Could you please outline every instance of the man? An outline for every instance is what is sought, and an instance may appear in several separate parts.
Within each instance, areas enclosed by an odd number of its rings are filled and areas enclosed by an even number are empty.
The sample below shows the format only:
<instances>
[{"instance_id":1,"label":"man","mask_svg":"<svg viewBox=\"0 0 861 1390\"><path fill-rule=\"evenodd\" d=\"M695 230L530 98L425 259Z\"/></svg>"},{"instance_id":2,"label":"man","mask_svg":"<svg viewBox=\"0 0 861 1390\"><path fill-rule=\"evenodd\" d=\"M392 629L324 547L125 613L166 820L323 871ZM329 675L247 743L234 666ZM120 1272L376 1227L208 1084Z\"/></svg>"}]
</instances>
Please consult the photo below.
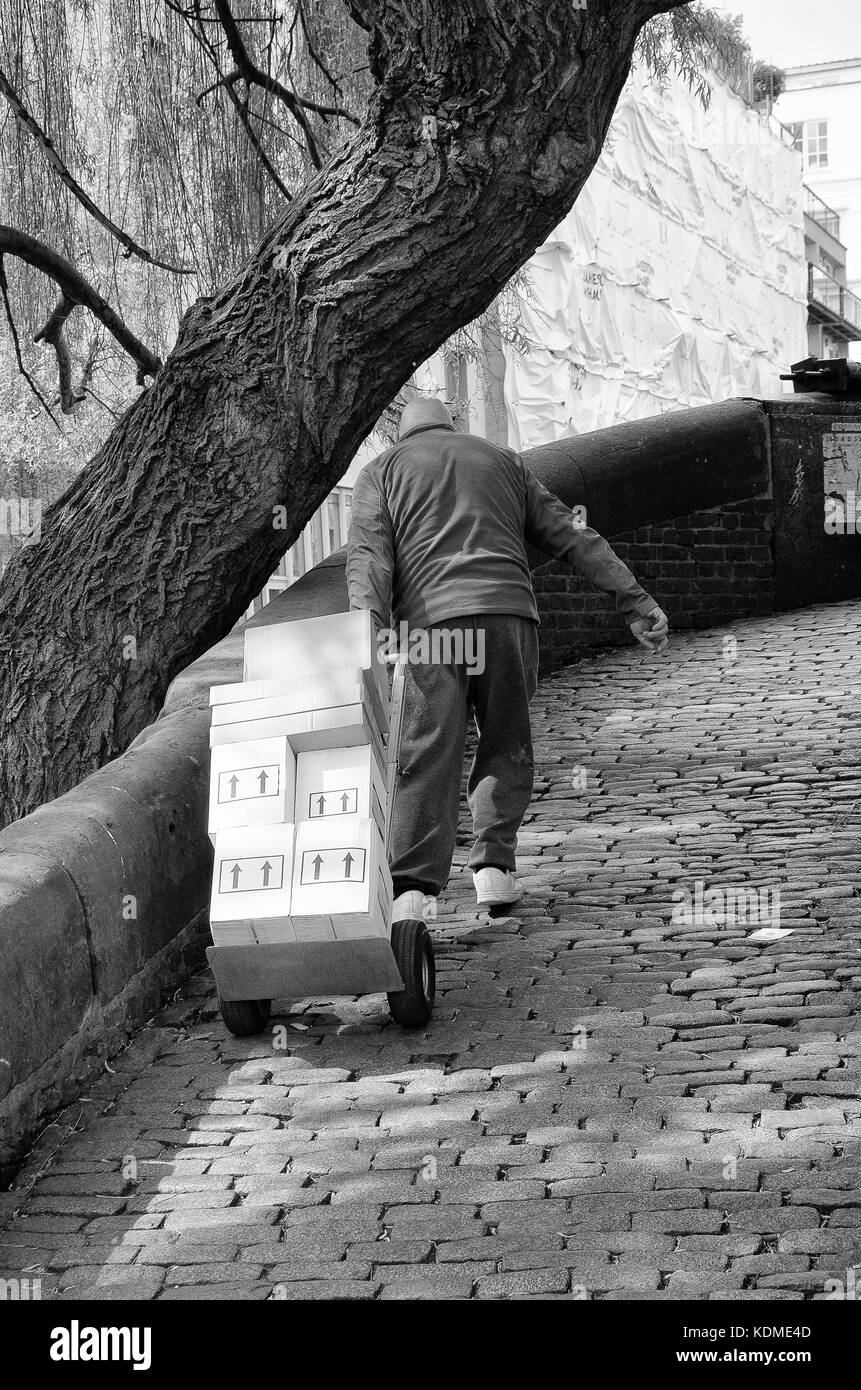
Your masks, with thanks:
<instances>
[{"instance_id":1,"label":"man","mask_svg":"<svg viewBox=\"0 0 861 1390\"><path fill-rule=\"evenodd\" d=\"M467 785L475 839L470 858L479 908L491 912L511 906L521 897L514 871L517 834L532 796L533 762L529 705L538 680L537 614L525 543L574 566L599 588L616 595L617 607L643 645L662 651L667 642L667 619L606 542L537 481L518 455L474 435L456 433L446 406L435 398L410 400L402 415L398 444L365 466L354 487L346 571L351 608L371 610L379 629L420 630L432 657L406 664L405 710L392 819L391 864L394 896L393 921L436 917L436 899L448 880L455 843L465 741L470 710L474 711L480 738Z\"/></svg>"}]
</instances>

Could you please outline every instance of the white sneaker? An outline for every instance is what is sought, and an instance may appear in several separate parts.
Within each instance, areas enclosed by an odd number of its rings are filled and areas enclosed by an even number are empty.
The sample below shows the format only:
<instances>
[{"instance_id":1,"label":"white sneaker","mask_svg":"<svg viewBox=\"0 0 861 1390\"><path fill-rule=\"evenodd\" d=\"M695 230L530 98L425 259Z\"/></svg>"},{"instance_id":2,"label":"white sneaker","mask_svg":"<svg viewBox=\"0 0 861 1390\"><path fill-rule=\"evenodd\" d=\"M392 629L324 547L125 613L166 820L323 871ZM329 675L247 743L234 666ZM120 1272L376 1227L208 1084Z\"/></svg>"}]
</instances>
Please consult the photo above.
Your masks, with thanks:
<instances>
[{"instance_id":1,"label":"white sneaker","mask_svg":"<svg viewBox=\"0 0 861 1390\"><path fill-rule=\"evenodd\" d=\"M437 899L418 890L409 890L394 899L392 911L392 923L416 919L428 921L437 921Z\"/></svg>"},{"instance_id":2,"label":"white sneaker","mask_svg":"<svg viewBox=\"0 0 861 1390\"><path fill-rule=\"evenodd\" d=\"M495 868L485 868L473 873L473 877L479 908L512 905L522 898L522 889L518 883L514 872Z\"/></svg>"}]
</instances>

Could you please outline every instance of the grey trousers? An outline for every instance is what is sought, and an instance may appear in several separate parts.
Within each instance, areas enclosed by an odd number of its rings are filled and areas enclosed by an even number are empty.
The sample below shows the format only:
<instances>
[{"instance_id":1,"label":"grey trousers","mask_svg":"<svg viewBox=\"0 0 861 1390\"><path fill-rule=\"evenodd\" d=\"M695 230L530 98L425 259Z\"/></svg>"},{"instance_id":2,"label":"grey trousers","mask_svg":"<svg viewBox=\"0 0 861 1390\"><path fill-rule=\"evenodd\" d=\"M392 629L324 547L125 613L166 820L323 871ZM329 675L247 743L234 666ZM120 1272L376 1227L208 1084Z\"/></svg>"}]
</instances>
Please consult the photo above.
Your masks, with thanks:
<instances>
[{"instance_id":1,"label":"grey trousers","mask_svg":"<svg viewBox=\"0 0 861 1390\"><path fill-rule=\"evenodd\" d=\"M468 862L473 870L489 866L514 870L518 831L531 799L534 771L529 705L537 684L538 651L537 624L519 616L494 614L455 619L428 631L430 653L445 656L458 648L474 656L483 650L484 663L446 659L407 663L404 717L393 804L390 861L395 896L414 888L437 896L448 881L455 845L466 734L470 713L474 714L479 737L467 787L475 840Z\"/></svg>"}]
</instances>

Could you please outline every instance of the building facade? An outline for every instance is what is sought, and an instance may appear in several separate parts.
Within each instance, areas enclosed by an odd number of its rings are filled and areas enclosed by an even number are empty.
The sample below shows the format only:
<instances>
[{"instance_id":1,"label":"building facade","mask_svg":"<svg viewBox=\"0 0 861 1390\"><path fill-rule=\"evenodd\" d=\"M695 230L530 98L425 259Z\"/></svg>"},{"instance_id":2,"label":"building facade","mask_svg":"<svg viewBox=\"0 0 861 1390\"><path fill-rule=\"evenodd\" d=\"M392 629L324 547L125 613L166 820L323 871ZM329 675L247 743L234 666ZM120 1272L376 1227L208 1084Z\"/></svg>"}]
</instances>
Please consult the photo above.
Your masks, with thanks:
<instances>
[{"instance_id":1,"label":"building facade","mask_svg":"<svg viewBox=\"0 0 861 1390\"><path fill-rule=\"evenodd\" d=\"M788 130L802 159L805 185L805 238L808 258L809 346L811 354L821 357L861 356L857 343L861 340L861 155L856 137L861 119L861 57L790 68L786 71L785 88L774 108L775 114Z\"/></svg>"},{"instance_id":2,"label":"building facade","mask_svg":"<svg viewBox=\"0 0 861 1390\"><path fill-rule=\"evenodd\" d=\"M780 376L790 362L806 355L806 262L803 237L801 161L780 125L715 78L708 110L680 77L658 88L643 71L635 69L621 96L603 153L571 212L533 258L529 268L534 294L524 305L525 336L535 345L529 353L508 355L506 389L512 444L525 449L571 434L739 396L780 396Z\"/></svg>"}]
</instances>

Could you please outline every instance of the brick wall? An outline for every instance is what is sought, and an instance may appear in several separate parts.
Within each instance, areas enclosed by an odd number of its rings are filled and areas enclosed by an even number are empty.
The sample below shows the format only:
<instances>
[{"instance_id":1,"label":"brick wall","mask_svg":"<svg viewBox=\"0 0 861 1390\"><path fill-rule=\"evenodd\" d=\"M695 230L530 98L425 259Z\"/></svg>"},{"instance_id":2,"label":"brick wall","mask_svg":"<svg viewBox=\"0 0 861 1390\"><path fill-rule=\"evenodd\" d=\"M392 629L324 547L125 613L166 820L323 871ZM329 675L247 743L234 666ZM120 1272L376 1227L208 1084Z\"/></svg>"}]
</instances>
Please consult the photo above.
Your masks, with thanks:
<instances>
[{"instance_id":1,"label":"brick wall","mask_svg":"<svg viewBox=\"0 0 861 1390\"><path fill-rule=\"evenodd\" d=\"M743 501L713 511L699 512L613 537L611 544L642 584L668 614L673 629L715 626L740 616L771 612L774 608L774 566L772 548L771 498ZM535 572L533 580L541 616L541 670L556 668L587 648L621 644L630 640L628 629L616 612L613 599L597 591L568 567L552 563Z\"/></svg>"}]
</instances>

